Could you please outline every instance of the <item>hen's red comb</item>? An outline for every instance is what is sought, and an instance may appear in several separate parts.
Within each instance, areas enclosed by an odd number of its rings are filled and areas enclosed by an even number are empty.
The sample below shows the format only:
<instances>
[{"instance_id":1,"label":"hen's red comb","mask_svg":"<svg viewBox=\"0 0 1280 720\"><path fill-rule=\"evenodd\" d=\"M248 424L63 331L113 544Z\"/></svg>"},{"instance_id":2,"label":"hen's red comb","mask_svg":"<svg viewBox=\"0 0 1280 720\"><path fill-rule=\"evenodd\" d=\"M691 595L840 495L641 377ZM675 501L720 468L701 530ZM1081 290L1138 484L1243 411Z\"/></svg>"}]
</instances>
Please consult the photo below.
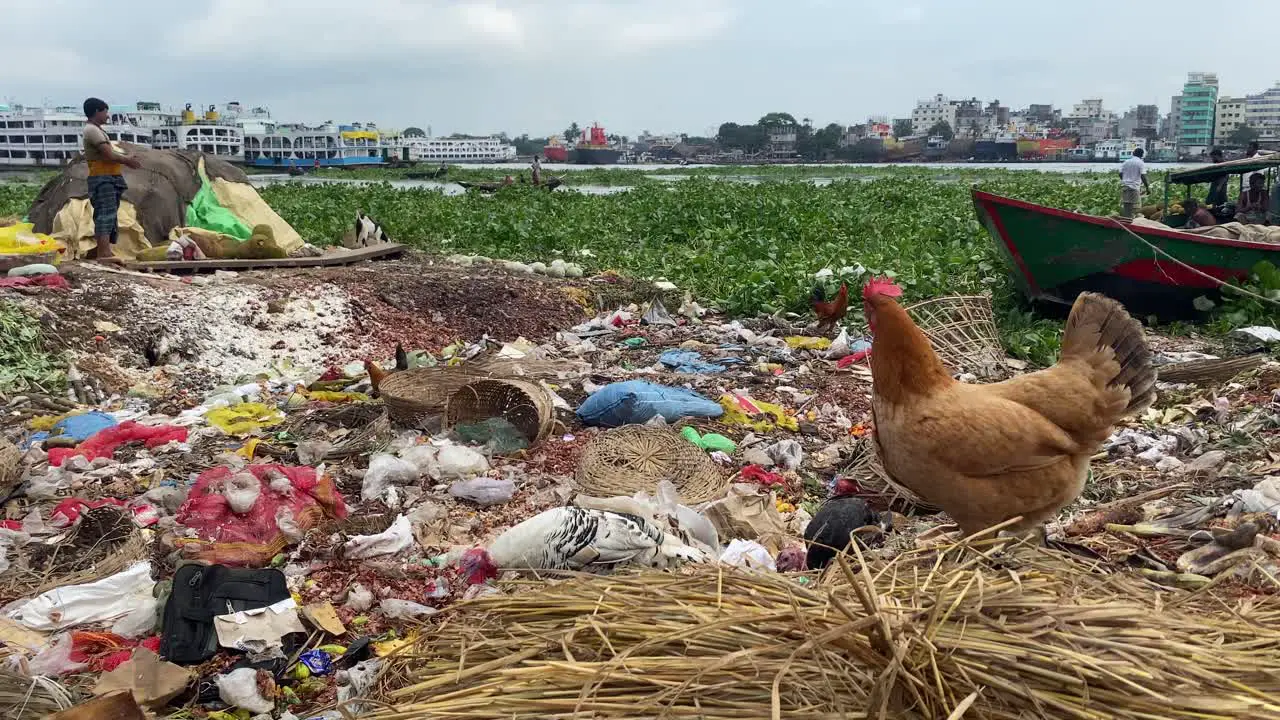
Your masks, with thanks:
<instances>
[{"instance_id":1,"label":"hen's red comb","mask_svg":"<svg viewBox=\"0 0 1280 720\"><path fill-rule=\"evenodd\" d=\"M875 295L884 295L888 297L900 297L903 292L901 288L893 282L893 280L887 277L872 277L866 284L863 289L863 295L864 299L869 299Z\"/></svg>"}]
</instances>

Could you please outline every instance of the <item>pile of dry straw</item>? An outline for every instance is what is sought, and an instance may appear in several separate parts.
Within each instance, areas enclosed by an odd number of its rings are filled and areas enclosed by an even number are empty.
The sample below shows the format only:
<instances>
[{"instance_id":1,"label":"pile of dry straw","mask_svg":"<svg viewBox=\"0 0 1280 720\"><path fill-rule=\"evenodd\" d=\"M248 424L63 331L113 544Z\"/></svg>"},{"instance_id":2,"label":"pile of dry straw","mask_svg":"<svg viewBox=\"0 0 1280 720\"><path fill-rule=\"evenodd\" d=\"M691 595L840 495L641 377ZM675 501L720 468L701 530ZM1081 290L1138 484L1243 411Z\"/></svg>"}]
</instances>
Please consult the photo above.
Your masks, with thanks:
<instances>
[{"instance_id":1,"label":"pile of dry straw","mask_svg":"<svg viewBox=\"0 0 1280 720\"><path fill-rule=\"evenodd\" d=\"M1229 600L1219 591L1175 592L1050 551L1021 547L1000 554L978 545L909 553L889 562L842 557L821 582L803 585L794 577L703 566L678 575L651 573L503 584L505 593L465 603L387 664L375 720L419 718L749 718L1144 718L1280 718L1280 609L1268 599Z\"/></svg>"}]
</instances>

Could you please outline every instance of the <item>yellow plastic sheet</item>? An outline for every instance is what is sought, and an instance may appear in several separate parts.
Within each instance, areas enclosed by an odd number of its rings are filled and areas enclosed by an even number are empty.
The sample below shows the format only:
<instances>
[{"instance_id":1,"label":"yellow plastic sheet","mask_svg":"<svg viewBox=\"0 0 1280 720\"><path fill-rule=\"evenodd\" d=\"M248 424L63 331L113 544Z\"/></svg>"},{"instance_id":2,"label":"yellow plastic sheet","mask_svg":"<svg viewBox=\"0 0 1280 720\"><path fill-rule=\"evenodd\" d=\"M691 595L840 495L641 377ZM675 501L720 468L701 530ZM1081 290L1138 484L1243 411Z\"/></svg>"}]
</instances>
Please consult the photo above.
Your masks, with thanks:
<instances>
[{"instance_id":1,"label":"yellow plastic sheet","mask_svg":"<svg viewBox=\"0 0 1280 720\"><path fill-rule=\"evenodd\" d=\"M85 257L95 248L94 227L91 204L87 198L71 198L54 218L51 236L69 247L78 247L80 257ZM121 200L117 216L118 230L118 242L112 249L115 256L130 261L139 253L151 247L138 220L134 204Z\"/></svg>"},{"instance_id":2,"label":"yellow plastic sheet","mask_svg":"<svg viewBox=\"0 0 1280 720\"><path fill-rule=\"evenodd\" d=\"M61 260L60 250L65 249L65 245L49 235L34 232L34 226L30 223L19 223L0 228L0 255L32 255L50 253L60 253L53 258L52 262L57 265Z\"/></svg>"},{"instance_id":3,"label":"yellow plastic sheet","mask_svg":"<svg viewBox=\"0 0 1280 720\"><path fill-rule=\"evenodd\" d=\"M746 398L741 398L726 394L721 397L719 401L725 412L719 419L726 424L746 427L758 432L769 432L778 428L789 430L794 432L799 430L798 421L786 413L785 409L778 405ZM745 406L754 406L759 412L748 412Z\"/></svg>"},{"instance_id":4,"label":"yellow plastic sheet","mask_svg":"<svg viewBox=\"0 0 1280 720\"><path fill-rule=\"evenodd\" d=\"M248 435L259 430L277 425L284 420L284 414L276 408L261 403L248 402L230 406L218 408L208 411L205 416L209 423L229 435L236 436Z\"/></svg>"},{"instance_id":5,"label":"yellow plastic sheet","mask_svg":"<svg viewBox=\"0 0 1280 720\"><path fill-rule=\"evenodd\" d=\"M786 344L792 349L819 350L824 350L829 348L832 344L832 340L824 337L802 336L789 336L785 338Z\"/></svg>"}]
</instances>

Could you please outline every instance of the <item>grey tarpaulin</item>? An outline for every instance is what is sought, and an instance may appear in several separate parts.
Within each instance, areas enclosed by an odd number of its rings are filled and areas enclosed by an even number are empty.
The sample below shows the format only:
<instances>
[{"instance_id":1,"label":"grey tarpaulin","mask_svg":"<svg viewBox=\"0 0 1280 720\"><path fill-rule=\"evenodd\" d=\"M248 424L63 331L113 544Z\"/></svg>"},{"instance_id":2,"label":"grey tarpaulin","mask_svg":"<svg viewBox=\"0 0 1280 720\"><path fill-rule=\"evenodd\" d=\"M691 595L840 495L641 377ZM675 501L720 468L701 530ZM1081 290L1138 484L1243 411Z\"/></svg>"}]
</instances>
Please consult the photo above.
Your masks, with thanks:
<instances>
[{"instance_id":1,"label":"grey tarpaulin","mask_svg":"<svg viewBox=\"0 0 1280 720\"><path fill-rule=\"evenodd\" d=\"M167 242L170 230L186 225L186 208L202 185L197 169L200 157L204 158L206 172L210 180L223 179L234 182L248 183L248 178L243 171L223 159L191 150L155 150L122 142L126 152L140 159L144 167L137 170L125 167L123 171L128 188L122 199L132 204L148 241L153 245ZM88 172L87 162L81 157L74 161L60 174L42 187L29 212L29 219L37 233L52 233L54 219L70 199L88 198L87 180Z\"/></svg>"}]
</instances>

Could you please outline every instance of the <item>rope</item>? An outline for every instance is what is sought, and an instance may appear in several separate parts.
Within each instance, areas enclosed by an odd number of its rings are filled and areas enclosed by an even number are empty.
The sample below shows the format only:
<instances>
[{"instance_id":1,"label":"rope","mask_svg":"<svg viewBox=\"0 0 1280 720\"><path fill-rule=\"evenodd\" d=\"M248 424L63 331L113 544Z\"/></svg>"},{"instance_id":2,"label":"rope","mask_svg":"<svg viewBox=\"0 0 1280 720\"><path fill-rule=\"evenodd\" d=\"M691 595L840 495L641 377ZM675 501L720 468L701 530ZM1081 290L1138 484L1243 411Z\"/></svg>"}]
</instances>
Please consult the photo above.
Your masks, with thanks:
<instances>
[{"instance_id":1,"label":"rope","mask_svg":"<svg viewBox=\"0 0 1280 720\"><path fill-rule=\"evenodd\" d=\"M1201 277L1217 284L1221 287L1230 289L1240 294L1254 298L1271 304L1280 307L1280 301L1261 295L1214 277L1180 260L1134 232L1125 224L1120 222L1114 218L1108 218L1117 226L1158 254L1164 256L1181 267Z\"/></svg>"}]
</instances>

